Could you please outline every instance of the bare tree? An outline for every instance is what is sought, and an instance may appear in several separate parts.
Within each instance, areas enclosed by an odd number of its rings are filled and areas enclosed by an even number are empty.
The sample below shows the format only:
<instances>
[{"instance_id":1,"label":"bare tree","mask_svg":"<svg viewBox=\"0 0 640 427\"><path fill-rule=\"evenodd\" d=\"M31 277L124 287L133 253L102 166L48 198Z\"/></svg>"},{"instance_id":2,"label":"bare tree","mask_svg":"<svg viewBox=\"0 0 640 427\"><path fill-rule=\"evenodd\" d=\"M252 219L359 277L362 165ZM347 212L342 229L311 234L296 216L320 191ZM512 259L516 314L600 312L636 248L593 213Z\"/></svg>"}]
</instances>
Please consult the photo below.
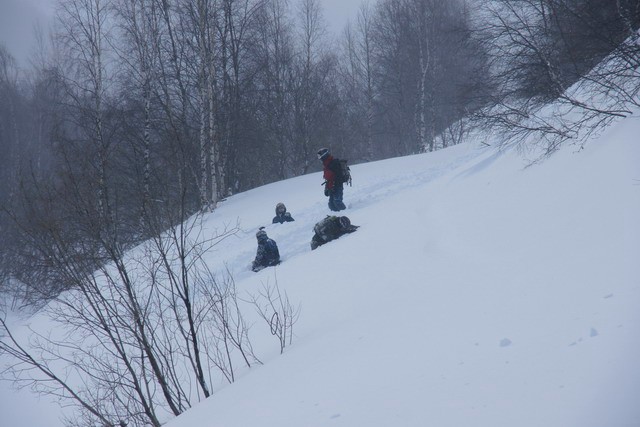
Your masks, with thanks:
<instances>
[{"instance_id":1,"label":"bare tree","mask_svg":"<svg viewBox=\"0 0 640 427\"><path fill-rule=\"evenodd\" d=\"M229 383L235 381L235 363L233 355L234 349L240 353L242 362L249 368L255 363L262 364L254 352L249 336L249 327L245 320L240 306L240 302L235 283L229 271L221 283L210 271L205 276L209 281L203 288L207 301L207 306L211 307L214 320L211 324L210 333L204 334L206 349L205 353L210 363L218 369Z\"/></svg>"},{"instance_id":2,"label":"bare tree","mask_svg":"<svg viewBox=\"0 0 640 427\"><path fill-rule=\"evenodd\" d=\"M121 62L128 66L131 75L141 91L143 103L142 137L143 155L143 173L142 182L143 194L141 210L143 218L152 198L151 182L152 166L151 161L153 146L153 127L152 98L157 88L160 34L160 18L157 2L153 0L120 0L116 5L116 9L125 42L120 53Z\"/></svg>"},{"instance_id":3,"label":"bare tree","mask_svg":"<svg viewBox=\"0 0 640 427\"><path fill-rule=\"evenodd\" d=\"M255 47L257 41L258 21L264 10L265 2L261 0L223 0L215 4L217 11L214 15L217 44L217 49L213 57L215 61L214 96L214 104L209 110L211 125L217 145L216 153L211 153L212 162L216 165L216 173L219 184L218 189L221 197L239 190L244 184L248 169L254 169L244 153L256 149L251 145L261 143L253 140L252 130L255 125L253 121L256 114L254 103L255 93L255 76L259 72L256 68Z\"/></svg>"},{"instance_id":4,"label":"bare tree","mask_svg":"<svg viewBox=\"0 0 640 427\"><path fill-rule=\"evenodd\" d=\"M106 74L105 70L109 65L107 49L110 30L107 23L110 0L64 0L59 4L58 22L62 29L58 34L59 39L65 50L70 68L68 76L70 80L68 86L73 92L69 94L75 102L75 108L88 120L85 126L87 142L95 152L97 177L98 182L96 199L100 214L105 217L109 215L105 208L108 202L107 185L107 164L111 145L105 129L104 116L107 88Z\"/></svg>"},{"instance_id":5,"label":"bare tree","mask_svg":"<svg viewBox=\"0 0 640 427\"><path fill-rule=\"evenodd\" d=\"M314 149L312 145L312 140L317 138L318 123L322 89L318 86L321 82L321 64L324 54L326 29L322 12L321 6L318 0L301 0L298 4L299 37L301 54L299 61L298 83L299 88L296 92L297 117L297 139L296 150L299 154L299 161L301 165L301 173L304 174L308 172Z\"/></svg>"},{"instance_id":6,"label":"bare tree","mask_svg":"<svg viewBox=\"0 0 640 427\"><path fill-rule=\"evenodd\" d=\"M23 140L19 123L19 105L20 101L19 72L14 59L4 45L0 44L0 93L4 101L0 115L0 142L5 150L1 165L0 174L2 181L0 188L0 198L8 202L12 199L17 187L17 169L14 165L19 164L20 153Z\"/></svg>"},{"instance_id":7,"label":"bare tree","mask_svg":"<svg viewBox=\"0 0 640 427\"><path fill-rule=\"evenodd\" d=\"M355 25L348 24L344 32L344 57L342 70L347 88L345 101L353 112L350 117L353 121L352 126L359 131L352 137L357 141L361 141L358 148L361 152L358 158L368 161L373 160L374 143L373 138L374 130L375 108L374 70L376 57L374 38L374 24L373 9L369 3L363 3L358 12Z\"/></svg>"},{"instance_id":8,"label":"bare tree","mask_svg":"<svg viewBox=\"0 0 640 427\"><path fill-rule=\"evenodd\" d=\"M378 2L375 12L374 38L375 50L375 72L377 84L378 98L377 102L380 110L378 121L384 124L376 129L383 139L393 142L387 146L377 146L378 152L388 156L404 155L415 151L416 144L415 121L415 93L417 74L415 70L415 52L411 49L413 45L410 27L411 18L407 12L406 3L401 0L385 0Z\"/></svg>"},{"instance_id":9,"label":"bare tree","mask_svg":"<svg viewBox=\"0 0 640 427\"><path fill-rule=\"evenodd\" d=\"M276 278L274 285L264 284L259 294L251 297L251 302L256 308L261 318L268 324L271 334L278 339L280 346L280 352L283 353L286 346L291 344L293 337L293 327L299 318L300 312L300 306L297 307L292 305L286 293L281 291Z\"/></svg>"},{"instance_id":10,"label":"bare tree","mask_svg":"<svg viewBox=\"0 0 640 427\"><path fill-rule=\"evenodd\" d=\"M292 118L292 93L291 89L294 73L293 27L288 12L288 2L284 0L268 0L262 9L258 20L259 30L259 38L256 45L256 58L259 63L258 89L263 95L264 126L266 131L264 139L264 148L257 151L267 162L262 172L270 175L273 179L283 179L291 175L290 168L292 163L293 143Z\"/></svg>"},{"instance_id":11,"label":"bare tree","mask_svg":"<svg viewBox=\"0 0 640 427\"><path fill-rule=\"evenodd\" d=\"M497 0L490 3L487 11L491 17L483 29L486 41L494 57L493 69L498 89L489 107L480 113L483 122L502 129L507 141L541 141L546 155L552 153L566 140L579 141L614 118L629 115L628 105L636 105L638 53L636 34L630 34L617 13L616 5L611 4L607 11L594 4L569 0ZM553 100L552 106L541 108Z\"/></svg>"},{"instance_id":12,"label":"bare tree","mask_svg":"<svg viewBox=\"0 0 640 427\"><path fill-rule=\"evenodd\" d=\"M438 65L435 52L437 19L441 17L435 10L436 2L427 0L414 0L410 6L417 19L417 32L419 67L420 77L418 84L419 99L416 109L416 130L418 137L418 151L433 151L435 139L435 100L433 83Z\"/></svg>"},{"instance_id":13,"label":"bare tree","mask_svg":"<svg viewBox=\"0 0 640 427\"><path fill-rule=\"evenodd\" d=\"M64 218L75 216L77 225L84 223L88 228L78 227L82 238L66 232L63 219L44 215L51 212L40 201L31 205L36 223L21 223L23 236L32 240L30 260L40 260L41 273L32 280L47 275L73 285L73 290L62 293L44 307L40 314L56 322L59 333L49 334L34 330L32 343L18 342L6 322L2 322L2 349L15 358L15 364L9 371L20 384L30 384L38 391L58 396L78 407L84 419L100 421L103 425L159 425L169 417L182 413L196 401L211 394L213 370L217 370L229 381L235 380L234 365L239 360L248 367L258 362L248 338L248 327L242 316L232 279L219 283L203 258L216 243L235 233L235 228L225 230L211 239L203 239L199 217L191 218L161 233L128 254L116 234L108 235L100 229L98 209L94 209L88 219L81 194L55 193L55 199L65 198ZM103 260L95 270L95 259Z\"/></svg>"}]
</instances>

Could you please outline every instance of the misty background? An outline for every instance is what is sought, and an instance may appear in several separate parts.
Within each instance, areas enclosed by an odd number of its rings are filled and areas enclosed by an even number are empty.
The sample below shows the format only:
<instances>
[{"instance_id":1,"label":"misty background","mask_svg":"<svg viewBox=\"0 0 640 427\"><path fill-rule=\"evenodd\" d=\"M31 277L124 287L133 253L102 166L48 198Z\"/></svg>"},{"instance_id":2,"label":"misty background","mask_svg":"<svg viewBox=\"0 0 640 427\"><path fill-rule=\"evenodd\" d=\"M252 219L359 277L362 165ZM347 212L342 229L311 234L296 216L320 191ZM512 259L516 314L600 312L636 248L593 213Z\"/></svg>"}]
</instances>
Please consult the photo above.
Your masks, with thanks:
<instances>
[{"instance_id":1,"label":"misty background","mask_svg":"<svg viewBox=\"0 0 640 427\"><path fill-rule=\"evenodd\" d=\"M0 41L5 44L21 66L28 66L29 57L37 47L35 31L41 30L46 34L50 31L54 15L56 0L0 0ZM353 19L356 15L362 0L322 0L322 5L325 15L329 31L336 35L343 29L349 19Z\"/></svg>"},{"instance_id":2,"label":"misty background","mask_svg":"<svg viewBox=\"0 0 640 427\"><path fill-rule=\"evenodd\" d=\"M36 46L36 39L35 32L39 27L45 34L49 31L53 18L55 0L0 0L0 41L5 44L7 48L22 66L28 66L29 56L33 53Z\"/></svg>"},{"instance_id":3,"label":"misty background","mask_svg":"<svg viewBox=\"0 0 640 427\"><path fill-rule=\"evenodd\" d=\"M0 289L19 301L42 301L76 285L77 277L63 270L69 257L82 260L82 271L90 270L125 250L198 212L209 212L230 195L272 182L322 170L314 154L321 146L353 164L441 149L462 142L473 128L483 128L502 136L501 144L536 144L549 156L565 142L576 142L616 118L630 115L630 106L637 105L638 29L640 0L448 0L380 0L367 2L331 0L1 0L0 9L0 231L4 238L0 244ZM561 106L551 120L537 114L550 101ZM578 81L589 88L573 88Z\"/></svg>"},{"instance_id":4,"label":"misty background","mask_svg":"<svg viewBox=\"0 0 640 427\"><path fill-rule=\"evenodd\" d=\"M184 375L204 398L212 388L201 364L198 326L191 317L190 280L209 283L208 267L201 257L215 241L238 233L239 224L229 224L207 243L194 243L188 233L198 233L197 221L186 221L214 211L227 197L274 182L323 170L315 154L321 146L353 164L440 150L464 142L475 129L499 137L486 143L496 149L512 145L538 153L532 162L542 162L567 143L580 148L583 141L617 118L626 117L639 105L640 0L376 0L367 3L309 0L61 0L48 2L0 0L0 301L10 310L35 311L73 289L80 300L59 315L92 332L99 323L109 337L105 353L118 354L128 372L114 372L108 357L100 372L90 359L78 362L97 387L74 393L61 380L26 382L58 395L61 387L87 423L107 425L114 419L136 419L136 425L159 425L156 412L178 416L194 403L183 392L181 367L169 361L176 345L194 371ZM142 265L154 286L160 273L175 307L142 308L136 275L125 260L127 251L145 242L150 248ZM172 310L185 340L176 344L170 330L162 343L144 336ZM2 339L0 346L34 369L49 372L52 357L34 358ZM130 402L117 401L122 386L110 376L126 378L133 390ZM111 290L124 293L114 299L104 296L96 274L107 276ZM0 315L0 337L11 336ZM86 305L99 308L94 312L72 312ZM120 298L130 300L128 305L113 303ZM201 261L194 270L190 255ZM127 335L126 345L114 335ZM216 326L228 329L227 318ZM245 338L239 326L241 350ZM218 302L210 295L212 311ZM142 377L147 387L136 386Z\"/></svg>"}]
</instances>

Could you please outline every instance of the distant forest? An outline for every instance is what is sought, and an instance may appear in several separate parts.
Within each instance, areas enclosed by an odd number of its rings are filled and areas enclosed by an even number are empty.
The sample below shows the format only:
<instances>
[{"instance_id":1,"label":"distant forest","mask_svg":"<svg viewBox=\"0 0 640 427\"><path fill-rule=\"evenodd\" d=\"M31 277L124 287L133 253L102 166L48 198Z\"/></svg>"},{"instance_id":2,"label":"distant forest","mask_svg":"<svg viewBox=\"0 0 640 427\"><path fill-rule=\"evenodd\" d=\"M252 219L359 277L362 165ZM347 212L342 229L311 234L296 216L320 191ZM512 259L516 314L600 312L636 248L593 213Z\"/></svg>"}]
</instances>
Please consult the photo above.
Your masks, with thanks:
<instances>
[{"instance_id":1,"label":"distant forest","mask_svg":"<svg viewBox=\"0 0 640 427\"><path fill-rule=\"evenodd\" d=\"M58 0L52 35L39 34L40 47L26 70L17 66L10 51L0 46L0 290L27 300L45 299L73 286L73 276L117 257L129 247L199 212L212 211L224 197L264 184L320 170L315 152L325 146L352 164L440 149L462 142L472 126L487 126L518 139L534 133L544 135L549 153L574 134L575 122L560 127L530 120L541 106L558 99L584 117L608 119L629 114L629 104L638 105L638 87L640 0L379 0L364 4L337 39L328 36L320 0ZM597 93L616 101L606 106L566 94L568 88L585 76ZM611 65L593 70L607 56ZM620 79L637 79L630 86Z\"/></svg>"}]
</instances>

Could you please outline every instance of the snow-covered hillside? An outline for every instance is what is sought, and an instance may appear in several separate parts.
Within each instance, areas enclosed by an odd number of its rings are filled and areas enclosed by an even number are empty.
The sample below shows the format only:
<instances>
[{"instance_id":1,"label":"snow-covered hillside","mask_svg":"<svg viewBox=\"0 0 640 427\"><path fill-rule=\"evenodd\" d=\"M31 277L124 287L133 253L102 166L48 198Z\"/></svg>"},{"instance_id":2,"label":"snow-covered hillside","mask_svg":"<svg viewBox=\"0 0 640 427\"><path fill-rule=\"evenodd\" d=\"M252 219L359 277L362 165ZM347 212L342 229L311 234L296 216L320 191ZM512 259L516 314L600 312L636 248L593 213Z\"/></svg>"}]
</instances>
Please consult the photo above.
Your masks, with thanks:
<instances>
[{"instance_id":1,"label":"snow-covered hillside","mask_svg":"<svg viewBox=\"0 0 640 427\"><path fill-rule=\"evenodd\" d=\"M360 230L311 252L309 245L314 223L330 213L322 193L320 172L277 183L232 196L204 220L206 234L239 221L242 232L216 246L207 256L214 269L230 269L240 292L255 292L265 283L277 282L293 303L302 306L293 344L280 356L276 347L262 356L263 365L243 372L235 383L218 388L214 395L166 425L170 427L230 427L267 426L288 427L361 426L516 427L636 427L640 425L640 309L640 143L640 118L636 115L615 124L581 150L568 145L547 161L528 167L528 161L516 149L495 150L471 142L437 152L353 166L354 185L344 190L348 216ZM254 274L248 269L255 254L255 231L262 225L279 246L283 264ZM284 224L270 224L276 202L284 202L296 221ZM31 411L18 404L0 404L2 413Z\"/></svg>"}]
</instances>

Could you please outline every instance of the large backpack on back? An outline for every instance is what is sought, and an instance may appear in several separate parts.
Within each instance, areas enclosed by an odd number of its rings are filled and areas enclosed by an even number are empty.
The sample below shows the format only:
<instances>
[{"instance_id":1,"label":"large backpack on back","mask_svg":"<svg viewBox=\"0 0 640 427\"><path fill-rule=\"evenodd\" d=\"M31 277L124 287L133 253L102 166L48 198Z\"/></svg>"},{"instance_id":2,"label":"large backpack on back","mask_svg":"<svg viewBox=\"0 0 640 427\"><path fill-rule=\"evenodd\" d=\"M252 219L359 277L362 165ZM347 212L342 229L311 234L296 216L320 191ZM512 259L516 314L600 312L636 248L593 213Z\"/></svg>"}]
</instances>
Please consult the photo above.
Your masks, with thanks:
<instances>
[{"instance_id":1,"label":"large backpack on back","mask_svg":"<svg viewBox=\"0 0 640 427\"><path fill-rule=\"evenodd\" d=\"M339 183L348 183L351 187L352 183L352 179L349 166L348 165L348 160L340 159L334 159L335 167L336 181Z\"/></svg>"},{"instance_id":2,"label":"large backpack on back","mask_svg":"<svg viewBox=\"0 0 640 427\"><path fill-rule=\"evenodd\" d=\"M340 226L338 221L338 217L334 216L328 216L319 222L314 226L314 232L325 241L331 240L333 238L339 233Z\"/></svg>"},{"instance_id":3,"label":"large backpack on back","mask_svg":"<svg viewBox=\"0 0 640 427\"><path fill-rule=\"evenodd\" d=\"M311 245L312 250L347 233L351 233L357 230L360 227L352 225L348 217L344 216L340 217L336 216L327 216L313 227L315 233L312 238Z\"/></svg>"},{"instance_id":4,"label":"large backpack on back","mask_svg":"<svg viewBox=\"0 0 640 427\"><path fill-rule=\"evenodd\" d=\"M268 239L265 244L265 260L268 266L272 266L276 265L280 263L280 256L278 248L276 243L272 239Z\"/></svg>"}]
</instances>

